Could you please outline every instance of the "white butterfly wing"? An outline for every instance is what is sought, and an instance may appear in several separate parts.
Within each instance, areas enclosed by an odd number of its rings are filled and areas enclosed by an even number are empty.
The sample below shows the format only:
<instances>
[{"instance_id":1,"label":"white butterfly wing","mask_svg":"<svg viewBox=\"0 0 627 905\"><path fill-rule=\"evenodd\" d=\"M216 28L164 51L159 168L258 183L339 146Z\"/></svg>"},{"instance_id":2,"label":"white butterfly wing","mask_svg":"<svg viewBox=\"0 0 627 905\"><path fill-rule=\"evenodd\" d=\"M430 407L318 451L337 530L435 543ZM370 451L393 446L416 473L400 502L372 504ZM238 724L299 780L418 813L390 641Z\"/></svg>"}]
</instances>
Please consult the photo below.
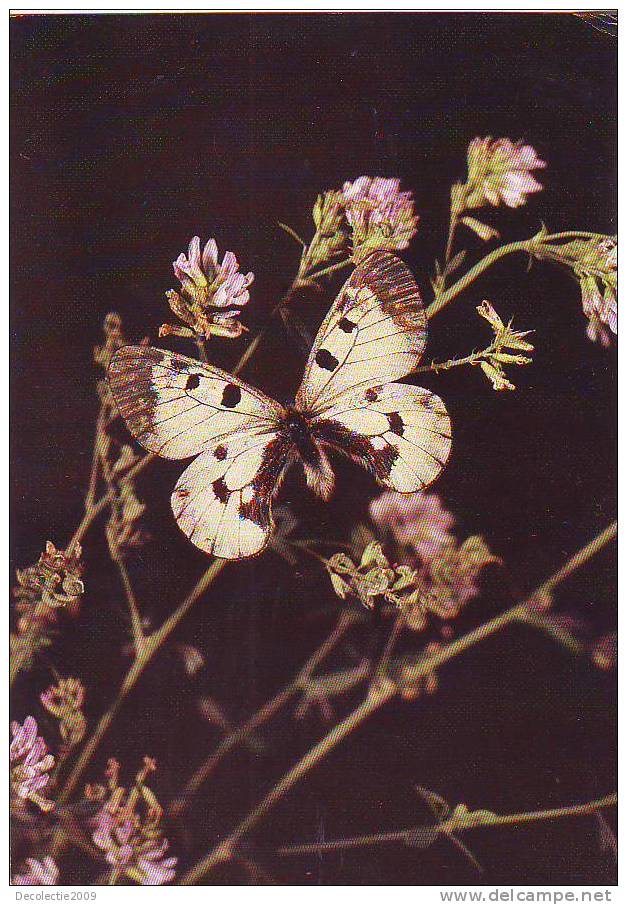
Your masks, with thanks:
<instances>
[{"instance_id":1,"label":"white butterfly wing","mask_svg":"<svg viewBox=\"0 0 627 905\"><path fill-rule=\"evenodd\" d=\"M307 363L302 383L296 398L297 407L302 411L319 413L330 406L342 393L356 387L395 380L406 375L415 367L421 356L426 342L426 319L418 287L409 269L394 255L381 251L370 254L355 270L340 292L319 331Z\"/></svg>"},{"instance_id":2,"label":"white butterfly wing","mask_svg":"<svg viewBox=\"0 0 627 905\"><path fill-rule=\"evenodd\" d=\"M247 430L229 435L218 444L199 455L180 476L171 498L172 510L180 528L196 546L208 553L226 559L239 559L257 554L265 547L272 531L271 500L288 462L289 443L275 433L260 435Z\"/></svg>"},{"instance_id":3,"label":"white butterfly wing","mask_svg":"<svg viewBox=\"0 0 627 905\"><path fill-rule=\"evenodd\" d=\"M254 388L224 371L191 358L151 347L125 346L116 352L109 367L108 380L115 401L131 433L144 448L168 459L188 458L199 453L214 441L236 431L248 431L265 436L273 429L284 410L281 406Z\"/></svg>"},{"instance_id":4,"label":"white butterfly wing","mask_svg":"<svg viewBox=\"0 0 627 905\"><path fill-rule=\"evenodd\" d=\"M312 431L321 442L331 446L349 456L369 470L381 485L405 493L422 490L436 479L445 466L450 454L451 442L451 423L444 404L436 395L425 389L396 383L392 383L382 386L373 386L345 394L335 405L313 420Z\"/></svg>"},{"instance_id":5,"label":"white butterfly wing","mask_svg":"<svg viewBox=\"0 0 627 905\"><path fill-rule=\"evenodd\" d=\"M113 356L108 375L112 394L131 433L144 448L171 460L198 456L181 475L172 494L171 505L178 525L196 546L219 557L233 559L254 555L263 549L272 530L271 499L287 463L288 453L285 442L278 434L279 422L284 413L283 407L244 382L223 371L190 358L154 348L127 345Z\"/></svg>"}]
</instances>

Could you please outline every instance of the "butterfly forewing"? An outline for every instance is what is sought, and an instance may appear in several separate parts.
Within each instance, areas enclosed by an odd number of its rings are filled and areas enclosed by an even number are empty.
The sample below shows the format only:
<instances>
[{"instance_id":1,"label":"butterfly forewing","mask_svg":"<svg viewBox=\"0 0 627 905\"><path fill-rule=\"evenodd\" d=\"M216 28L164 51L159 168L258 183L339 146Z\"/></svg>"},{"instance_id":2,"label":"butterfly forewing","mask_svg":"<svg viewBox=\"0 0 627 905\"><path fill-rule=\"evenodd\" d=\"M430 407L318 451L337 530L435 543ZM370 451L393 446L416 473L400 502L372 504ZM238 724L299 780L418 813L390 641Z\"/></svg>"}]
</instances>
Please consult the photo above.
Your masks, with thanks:
<instances>
[{"instance_id":1,"label":"butterfly forewing","mask_svg":"<svg viewBox=\"0 0 627 905\"><path fill-rule=\"evenodd\" d=\"M113 356L108 373L110 387L116 403L132 434L145 449L170 459L181 459L197 455L212 442L233 432L247 430L264 436L282 415L284 408L257 390L227 373L188 357L150 347L125 346Z\"/></svg>"},{"instance_id":2,"label":"butterfly forewing","mask_svg":"<svg viewBox=\"0 0 627 905\"><path fill-rule=\"evenodd\" d=\"M338 295L315 340L296 401L299 410L318 413L329 407L342 393L356 387L391 381L407 375L420 359L426 340L426 320L418 287L410 271L399 259L386 252L375 252L357 267Z\"/></svg>"},{"instance_id":3,"label":"butterfly forewing","mask_svg":"<svg viewBox=\"0 0 627 905\"><path fill-rule=\"evenodd\" d=\"M357 461L369 470L382 485L404 493L422 490L436 479L448 461L451 445L451 426L449 417L443 403L436 395L425 389L396 383L374 386L342 395L335 405L313 420L312 429L319 438Z\"/></svg>"},{"instance_id":4,"label":"butterfly forewing","mask_svg":"<svg viewBox=\"0 0 627 905\"><path fill-rule=\"evenodd\" d=\"M116 352L109 369L109 382L113 396L133 436L148 450L171 460L198 456L179 478L171 499L173 513L181 530L200 548L221 557L231 559L253 555L264 548L271 530L270 501L287 459L287 450L278 441L278 425L284 413L283 407L232 375L187 357L154 348L127 346Z\"/></svg>"}]
</instances>

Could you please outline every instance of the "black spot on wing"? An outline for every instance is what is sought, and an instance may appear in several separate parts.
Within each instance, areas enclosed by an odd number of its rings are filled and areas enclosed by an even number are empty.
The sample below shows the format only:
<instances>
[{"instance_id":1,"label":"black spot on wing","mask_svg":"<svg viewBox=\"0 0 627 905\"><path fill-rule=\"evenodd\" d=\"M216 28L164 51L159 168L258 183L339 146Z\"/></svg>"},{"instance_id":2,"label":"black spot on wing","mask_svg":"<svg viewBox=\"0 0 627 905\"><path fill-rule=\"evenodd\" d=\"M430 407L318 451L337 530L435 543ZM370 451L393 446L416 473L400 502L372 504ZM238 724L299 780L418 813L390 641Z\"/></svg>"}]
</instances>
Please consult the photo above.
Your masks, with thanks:
<instances>
[{"instance_id":1,"label":"black spot on wing","mask_svg":"<svg viewBox=\"0 0 627 905\"><path fill-rule=\"evenodd\" d=\"M237 406L241 400L241 389L234 384L227 384L224 389L222 397L222 406L229 408L233 408Z\"/></svg>"},{"instance_id":2,"label":"black spot on wing","mask_svg":"<svg viewBox=\"0 0 627 905\"><path fill-rule=\"evenodd\" d=\"M338 359L333 356L327 349L320 349L317 353L315 359L316 363L321 367L332 372L338 367L339 363Z\"/></svg>"},{"instance_id":3,"label":"black spot on wing","mask_svg":"<svg viewBox=\"0 0 627 905\"><path fill-rule=\"evenodd\" d=\"M369 388L365 394L365 400L371 403L376 402L379 398L377 391L373 388Z\"/></svg>"},{"instance_id":4,"label":"black spot on wing","mask_svg":"<svg viewBox=\"0 0 627 905\"><path fill-rule=\"evenodd\" d=\"M402 437L404 434L404 423L399 413L397 412L392 412L387 415L390 427L390 431L395 434Z\"/></svg>"},{"instance_id":5,"label":"black spot on wing","mask_svg":"<svg viewBox=\"0 0 627 905\"><path fill-rule=\"evenodd\" d=\"M346 333L350 333L356 328L356 324L344 316L339 322L338 326L342 331Z\"/></svg>"},{"instance_id":6,"label":"black spot on wing","mask_svg":"<svg viewBox=\"0 0 627 905\"><path fill-rule=\"evenodd\" d=\"M227 447L221 444L221 445L217 446L214 451L214 455L217 460L222 461L227 457L228 452Z\"/></svg>"},{"instance_id":7,"label":"black spot on wing","mask_svg":"<svg viewBox=\"0 0 627 905\"><path fill-rule=\"evenodd\" d=\"M212 488L214 493L216 497L220 503L227 503L229 496L229 491L223 479L224 478L217 478L212 484Z\"/></svg>"},{"instance_id":8,"label":"black spot on wing","mask_svg":"<svg viewBox=\"0 0 627 905\"><path fill-rule=\"evenodd\" d=\"M197 388L200 384L200 379L199 375L195 374L191 374L187 379L185 386L185 390L192 390Z\"/></svg>"}]
</instances>

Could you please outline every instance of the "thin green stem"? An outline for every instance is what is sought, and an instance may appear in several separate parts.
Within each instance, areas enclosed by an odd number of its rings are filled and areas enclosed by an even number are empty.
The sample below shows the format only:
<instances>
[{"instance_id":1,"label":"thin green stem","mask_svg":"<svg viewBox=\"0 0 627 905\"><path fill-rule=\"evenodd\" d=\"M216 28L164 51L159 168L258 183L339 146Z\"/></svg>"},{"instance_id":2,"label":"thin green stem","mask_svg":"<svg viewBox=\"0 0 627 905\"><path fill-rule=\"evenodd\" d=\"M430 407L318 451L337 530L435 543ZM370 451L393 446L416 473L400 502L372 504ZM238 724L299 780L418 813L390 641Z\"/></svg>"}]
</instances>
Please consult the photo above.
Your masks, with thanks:
<instances>
[{"instance_id":1,"label":"thin green stem","mask_svg":"<svg viewBox=\"0 0 627 905\"><path fill-rule=\"evenodd\" d=\"M462 832L477 828L515 825L559 819L592 815L603 809L617 805L617 794L613 793L604 797L581 804L556 808L502 815L494 814L486 811L470 812L467 817L455 816L436 824L423 828L438 834L447 834ZM404 830L359 836L319 843L284 845L276 851L279 856L317 854L329 851L340 851L373 846L386 843L408 843L414 831L423 827L411 827Z\"/></svg>"},{"instance_id":2,"label":"thin green stem","mask_svg":"<svg viewBox=\"0 0 627 905\"><path fill-rule=\"evenodd\" d=\"M192 885L201 879L222 862L228 861L233 857L239 843L289 790L306 775L343 740L397 694L397 686L392 680L383 679L376 686L372 686L366 699L339 723L298 761L278 782L258 805L245 816L235 829L182 877L180 885ZM587 562L616 536L617 524L613 523L579 551L522 602L431 654L421 657L412 669L406 670L405 675L410 682L423 678L461 653L512 624L522 620L526 609L542 594L553 589Z\"/></svg>"},{"instance_id":3,"label":"thin green stem","mask_svg":"<svg viewBox=\"0 0 627 905\"><path fill-rule=\"evenodd\" d=\"M345 268L354 262L350 258L326 267L320 270L310 274L307 274L307 278L312 281L314 281L323 276L325 276Z\"/></svg>"},{"instance_id":4,"label":"thin green stem","mask_svg":"<svg viewBox=\"0 0 627 905\"><path fill-rule=\"evenodd\" d=\"M492 251L471 268L456 282L452 286L440 293L426 310L427 317L431 318L440 311L469 285L498 260L507 255L518 252L529 252L533 246L534 239L530 239L507 244Z\"/></svg>"},{"instance_id":5,"label":"thin green stem","mask_svg":"<svg viewBox=\"0 0 627 905\"><path fill-rule=\"evenodd\" d=\"M140 609L137 600L123 556L117 543L111 538L109 541L110 556L119 571L128 606L134 643L136 647L142 643L144 637Z\"/></svg>"}]
</instances>

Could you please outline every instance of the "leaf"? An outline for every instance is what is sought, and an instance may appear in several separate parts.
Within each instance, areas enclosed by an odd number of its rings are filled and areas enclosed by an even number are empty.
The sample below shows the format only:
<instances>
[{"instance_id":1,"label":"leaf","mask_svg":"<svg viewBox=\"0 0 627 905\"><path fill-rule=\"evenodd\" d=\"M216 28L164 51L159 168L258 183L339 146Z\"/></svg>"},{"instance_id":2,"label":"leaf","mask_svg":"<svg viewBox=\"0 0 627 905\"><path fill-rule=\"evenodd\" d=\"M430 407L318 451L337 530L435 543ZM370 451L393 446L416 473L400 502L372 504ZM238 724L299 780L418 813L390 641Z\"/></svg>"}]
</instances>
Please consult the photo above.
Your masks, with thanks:
<instances>
[{"instance_id":1,"label":"leaf","mask_svg":"<svg viewBox=\"0 0 627 905\"><path fill-rule=\"evenodd\" d=\"M454 273L461 265L465 259L467 254L467 250L461 250L455 255L454 255L447 265L446 270L447 275Z\"/></svg>"},{"instance_id":2,"label":"leaf","mask_svg":"<svg viewBox=\"0 0 627 905\"><path fill-rule=\"evenodd\" d=\"M436 817L440 821L447 817L450 812L450 807L446 800L436 793L420 786L416 786L415 790L420 797L425 803Z\"/></svg>"},{"instance_id":3,"label":"leaf","mask_svg":"<svg viewBox=\"0 0 627 905\"><path fill-rule=\"evenodd\" d=\"M290 227L282 222L278 221L278 226L288 234L292 238L299 244L304 248L306 248L306 244L296 232Z\"/></svg>"},{"instance_id":4,"label":"leaf","mask_svg":"<svg viewBox=\"0 0 627 905\"><path fill-rule=\"evenodd\" d=\"M493 227L480 221L474 217L464 216L460 222L470 229L480 238L484 241L490 241L493 239L499 238L499 232Z\"/></svg>"}]
</instances>

